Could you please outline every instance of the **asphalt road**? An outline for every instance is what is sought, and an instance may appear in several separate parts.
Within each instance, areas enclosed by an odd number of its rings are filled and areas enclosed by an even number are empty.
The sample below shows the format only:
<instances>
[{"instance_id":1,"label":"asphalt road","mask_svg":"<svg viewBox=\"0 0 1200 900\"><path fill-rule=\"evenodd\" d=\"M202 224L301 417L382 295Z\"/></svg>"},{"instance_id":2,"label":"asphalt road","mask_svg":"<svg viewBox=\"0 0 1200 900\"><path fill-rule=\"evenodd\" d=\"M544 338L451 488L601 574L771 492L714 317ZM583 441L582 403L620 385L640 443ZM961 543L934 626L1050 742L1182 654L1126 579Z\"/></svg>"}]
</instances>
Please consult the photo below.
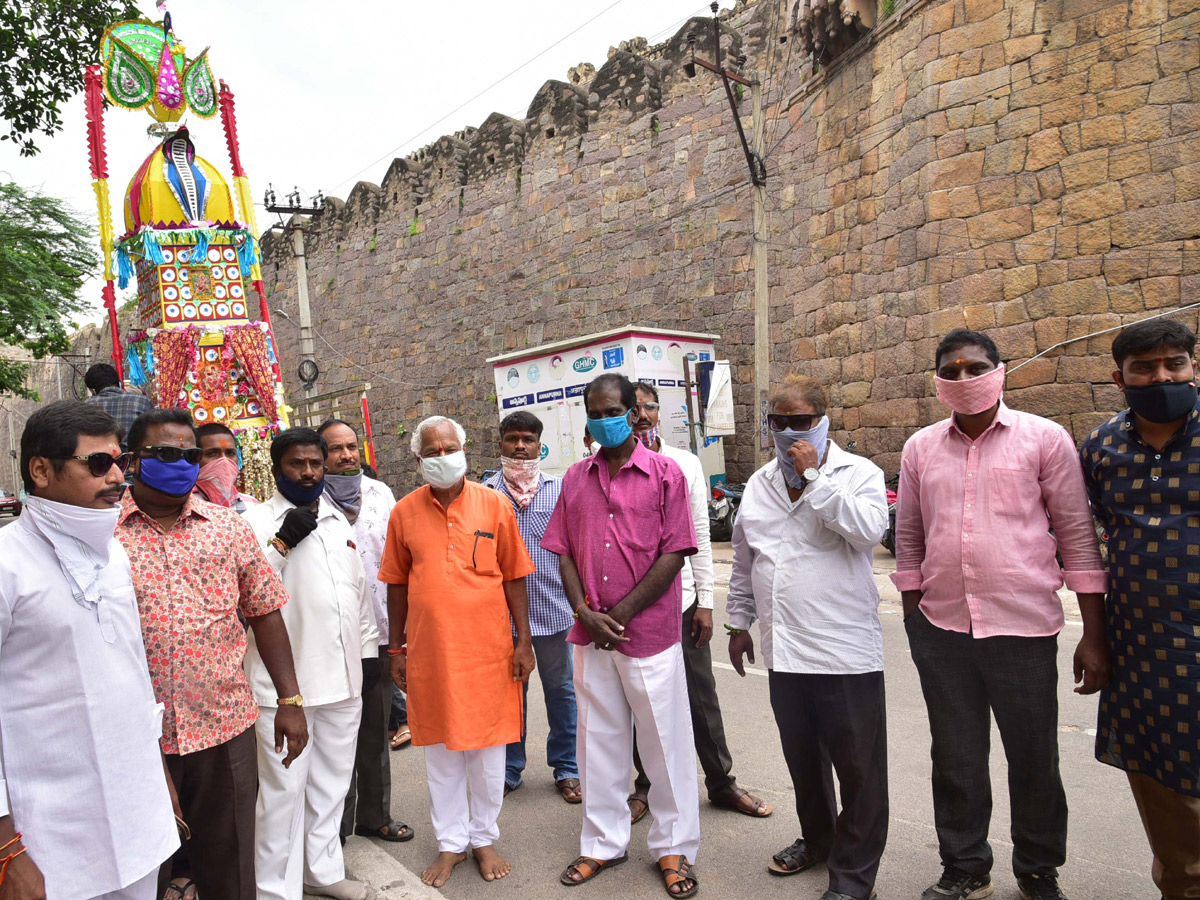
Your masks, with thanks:
<instances>
[{"instance_id":1,"label":"asphalt road","mask_svg":"<svg viewBox=\"0 0 1200 900\"><path fill-rule=\"evenodd\" d=\"M737 778L776 807L773 816L761 821L711 807L702 793L701 895L711 898L777 896L818 898L828 885L824 869L785 878L768 875L767 860L799 835L791 790L768 700L765 671L759 664L741 679L727 662L724 637L714 640L717 682ZM1150 855L1123 773L1094 761L1092 750L1097 700L1071 693L1071 652L1080 632L1073 597L1066 596L1068 624L1060 639L1060 752L1071 817L1068 859L1060 883L1070 900L1150 900L1159 896L1149 877ZM900 619L899 599L886 577L893 559L880 548L876 556L876 573L881 586L887 685L891 827L877 886L880 899L915 898L940 875L930 796L929 738L926 712ZM484 883L471 861L460 865L441 893L455 900L564 898L558 875L577 855L581 812L559 799L542 751L547 730L544 705L536 676L530 690L530 761L522 788L506 797L498 847L514 865L511 875L496 883ZM437 852L430 824L422 750L410 747L393 754L393 815L416 828L417 837L407 844L372 843L417 874ZM577 889L573 897L662 898L664 889L645 845L649 817L634 827L628 863ZM1019 897L1011 868L1006 769L998 735L994 732L992 764L995 806L991 830L995 859L996 898ZM729 545L717 545L717 619L719 632L729 571Z\"/></svg>"}]
</instances>

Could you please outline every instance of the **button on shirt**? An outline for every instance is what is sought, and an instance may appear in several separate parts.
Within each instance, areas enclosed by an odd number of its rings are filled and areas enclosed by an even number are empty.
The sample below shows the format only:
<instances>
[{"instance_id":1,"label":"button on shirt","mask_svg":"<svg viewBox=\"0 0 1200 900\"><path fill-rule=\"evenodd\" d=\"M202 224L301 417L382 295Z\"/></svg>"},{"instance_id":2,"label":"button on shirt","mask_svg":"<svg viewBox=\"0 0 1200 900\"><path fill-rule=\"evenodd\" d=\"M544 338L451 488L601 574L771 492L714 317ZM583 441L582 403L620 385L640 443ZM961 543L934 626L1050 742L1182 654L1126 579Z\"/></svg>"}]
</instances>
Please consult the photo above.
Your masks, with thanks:
<instances>
[{"instance_id":1,"label":"button on shirt","mask_svg":"<svg viewBox=\"0 0 1200 900\"><path fill-rule=\"evenodd\" d=\"M1159 451L1142 441L1128 410L1093 431L1081 449L1085 480L1094 512L1108 534L1107 546L1111 587L1106 603L1108 639L1113 661L1113 678L1101 695L1096 744L1097 759L1110 765L1147 775L1178 792L1200 798L1200 734L1197 705L1200 700L1200 502L1200 411L1194 409L1181 430Z\"/></svg>"},{"instance_id":2,"label":"button on shirt","mask_svg":"<svg viewBox=\"0 0 1200 900\"><path fill-rule=\"evenodd\" d=\"M899 591L923 590L920 609L935 627L983 638L1001 635L1033 637L1058 634L1065 621L1057 591L1065 579L1067 588L1080 593L1103 593L1107 586L1075 446L1065 429L1048 419L1009 409L1002 402L991 426L974 441L958 428L952 417L918 431L904 446L898 492L897 531L897 571L890 577ZM1064 564L1061 570L1055 557L1056 539Z\"/></svg>"},{"instance_id":3,"label":"button on shirt","mask_svg":"<svg viewBox=\"0 0 1200 900\"><path fill-rule=\"evenodd\" d=\"M733 532L734 561L727 603L730 625L744 630L760 620L762 658L768 670L804 674L861 674L883 670L882 630L878 613L879 595L873 573L872 554L889 526L884 473L870 461L846 452L831 442L820 476L793 503L776 459L756 471L746 486Z\"/></svg>"},{"instance_id":4,"label":"button on shirt","mask_svg":"<svg viewBox=\"0 0 1200 900\"><path fill-rule=\"evenodd\" d=\"M699 459L695 454L666 444L660 439L660 454L677 463L683 473L688 487L690 509L696 537L697 552L686 558L681 574L682 607L684 612L696 603L699 608L712 609L714 576L708 509L710 493L709 483Z\"/></svg>"},{"instance_id":5,"label":"button on shirt","mask_svg":"<svg viewBox=\"0 0 1200 900\"><path fill-rule=\"evenodd\" d=\"M570 556L577 566L586 595L593 609L606 612L619 604L645 576L655 561L666 553L679 552L690 556L697 551L686 479L676 463L637 444L632 455L611 480L604 451L570 466L563 478L562 492L542 542L542 547L561 556ZM682 581L677 575L661 598L628 621L624 634L630 640L616 645L614 649L633 657L650 657L680 642L682 629ZM584 628L577 622L567 638L572 643L585 646L591 642Z\"/></svg>"},{"instance_id":6,"label":"button on shirt","mask_svg":"<svg viewBox=\"0 0 1200 900\"><path fill-rule=\"evenodd\" d=\"M343 514L323 495L318 503L318 526L284 557L268 541L276 534L287 513L296 506L277 492L267 501L246 511L243 518L251 527L268 560L279 574L291 600L282 610L291 645L296 674L306 706L329 704L360 696L362 681L361 659L378 656L379 635L374 618L371 593L354 540L354 532ZM245 664L256 702L263 707L276 707L278 696L251 632Z\"/></svg>"},{"instance_id":7,"label":"button on shirt","mask_svg":"<svg viewBox=\"0 0 1200 900\"><path fill-rule=\"evenodd\" d=\"M562 585L558 557L541 546L541 542L560 494L562 479L552 475L540 474L538 490L529 504L523 510L517 506L504 483L502 472L496 472L482 483L502 493L512 504L522 539L537 571L526 577L525 582L528 594L530 627L532 636L545 636L565 631L574 624L571 606Z\"/></svg>"},{"instance_id":8,"label":"button on shirt","mask_svg":"<svg viewBox=\"0 0 1200 900\"><path fill-rule=\"evenodd\" d=\"M0 532L0 817L11 814L46 882L46 896L55 900L81 900L115 892L157 868L179 845L160 752L161 712L151 686L128 559L115 539L101 581L99 605L87 609L76 601L50 544L19 520ZM105 616L107 640L98 617Z\"/></svg>"},{"instance_id":9,"label":"button on shirt","mask_svg":"<svg viewBox=\"0 0 1200 900\"><path fill-rule=\"evenodd\" d=\"M247 645L246 632L236 616L258 617L283 607L288 598L277 573L267 561L250 528L237 513L191 496L169 532L139 509L130 492L124 498L116 535L129 556L140 615L148 665L156 697L165 707L161 750L171 754L188 754L227 742L254 724L259 712L242 667Z\"/></svg>"}]
</instances>

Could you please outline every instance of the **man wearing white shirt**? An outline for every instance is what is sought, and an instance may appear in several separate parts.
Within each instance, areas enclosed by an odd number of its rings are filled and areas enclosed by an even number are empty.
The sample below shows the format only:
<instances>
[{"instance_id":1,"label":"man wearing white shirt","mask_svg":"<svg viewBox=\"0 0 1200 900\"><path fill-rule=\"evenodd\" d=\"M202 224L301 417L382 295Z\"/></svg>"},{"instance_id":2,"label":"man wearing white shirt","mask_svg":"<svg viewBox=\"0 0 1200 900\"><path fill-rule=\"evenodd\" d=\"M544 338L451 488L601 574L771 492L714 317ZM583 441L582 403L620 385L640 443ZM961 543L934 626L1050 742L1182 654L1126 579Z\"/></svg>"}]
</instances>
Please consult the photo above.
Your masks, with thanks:
<instances>
[{"instance_id":1,"label":"man wearing white shirt","mask_svg":"<svg viewBox=\"0 0 1200 900\"><path fill-rule=\"evenodd\" d=\"M350 525L343 512L323 495L326 440L310 428L293 428L279 433L270 446L277 491L267 502L247 510L244 515L292 598L283 608L301 694L291 698L278 698L251 633L246 656L247 673L262 714L257 721L260 782L256 816L256 876L259 900L300 900L303 892L345 900L364 900L364 884L346 879L339 830L354 761L364 688L368 691L379 678L378 636L370 590ZM308 723L310 742L288 769L270 749L274 746L274 718L279 704L303 705Z\"/></svg>"},{"instance_id":2,"label":"man wearing white shirt","mask_svg":"<svg viewBox=\"0 0 1200 900\"><path fill-rule=\"evenodd\" d=\"M686 558L681 574L684 612L682 640L684 663L695 748L704 773L707 794L714 805L755 817L767 817L773 812L772 806L739 786L732 774L732 758L727 745L712 666L710 641L713 633L713 596L714 576L708 512L709 484L698 457L693 453L671 446L662 440L659 431L660 405L657 389L648 382L636 382L638 405L635 410L634 434L645 447L674 461L682 470L688 486L690 506L697 540L697 553ZM636 772L634 793L628 799L634 823L648 813L648 794L651 782L644 771L635 741L634 758Z\"/></svg>"},{"instance_id":3,"label":"man wearing white shirt","mask_svg":"<svg viewBox=\"0 0 1200 900\"><path fill-rule=\"evenodd\" d=\"M0 531L0 836L0 866L5 866L1 896L76 900L98 897L149 900L156 895L159 866L180 846L160 744L163 707L154 702L128 557L114 535L130 456L120 451L117 422L98 406L60 400L31 414L22 436L20 464L28 498L19 521Z\"/></svg>"},{"instance_id":4,"label":"man wearing white shirt","mask_svg":"<svg viewBox=\"0 0 1200 900\"><path fill-rule=\"evenodd\" d=\"M375 479L366 477L361 462L358 435L349 423L339 419L328 419L316 430L326 441L324 495L339 509L353 527L358 551L372 594L373 610L380 635L380 671L386 666L388 625L387 610L387 586L377 578L387 534L388 519L396 502L390 487ZM392 682L381 677L369 690L363 689L363 706L355 760L341 825L342 840L354 833L393 842L405 842L415 837L414 829L391 818L391 771L388 741L388 720L392 703Z\"/></svg>"},{"instance_id":5,"label":"man wearing white shirt","mask_svg":"<svg viewBox=\"0 0 1200 900\"><path fill-rule=\"evenodd\" d=\"M830 887L821 900L870 900L887 835L888 809L882 632L877 609L879 598L872 570L872 550L885 534L888 520L883 472L870 461L847 453L829 439L824 388L815 379L791 374L773 394L768 422L775 440L778 457L756 472L747 484L733 534L734 562L728 597L730 660L743 676L743 654L754 662L753 641L748 630L758 618L771 702L794 787L802 837L773 857L767 868L775 875L792 875L826 862ZM839 815L833 790L835 770L844 806Z\"/></svg>"}]
</instances>

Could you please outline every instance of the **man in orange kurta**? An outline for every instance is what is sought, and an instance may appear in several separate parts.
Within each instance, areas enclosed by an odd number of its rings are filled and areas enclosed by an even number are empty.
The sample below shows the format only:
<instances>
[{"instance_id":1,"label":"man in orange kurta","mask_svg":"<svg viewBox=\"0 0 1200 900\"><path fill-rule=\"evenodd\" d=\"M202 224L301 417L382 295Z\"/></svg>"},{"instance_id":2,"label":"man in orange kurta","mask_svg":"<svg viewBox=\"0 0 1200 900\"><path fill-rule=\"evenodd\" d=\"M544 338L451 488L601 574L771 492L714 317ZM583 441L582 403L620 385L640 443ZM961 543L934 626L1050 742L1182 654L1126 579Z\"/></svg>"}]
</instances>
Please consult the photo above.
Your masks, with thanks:
<instances>
[{"instance_id":1,"label":"man in orange kurta","mask_svg":"<svg viewBox=\"0 0 1200 900\"><path fill-rule=\"evenodd\" d=\"M408 713L413 745L424 746L433 826L439 845L439 856L422 874L423 883L440 887L471 848L485 880L507 876L511 866L494 849L504 788L506 745L520 739L522 724L522 686L534 669L524 577L535 571L520 534L511 505L503 495L466 479L463 428L449 419L435 416L419 424L411 443L427 484L399 500L391 513L379 579L388 583L391 672L396 684L408 694Z\"/></svg>"}]
</instances>

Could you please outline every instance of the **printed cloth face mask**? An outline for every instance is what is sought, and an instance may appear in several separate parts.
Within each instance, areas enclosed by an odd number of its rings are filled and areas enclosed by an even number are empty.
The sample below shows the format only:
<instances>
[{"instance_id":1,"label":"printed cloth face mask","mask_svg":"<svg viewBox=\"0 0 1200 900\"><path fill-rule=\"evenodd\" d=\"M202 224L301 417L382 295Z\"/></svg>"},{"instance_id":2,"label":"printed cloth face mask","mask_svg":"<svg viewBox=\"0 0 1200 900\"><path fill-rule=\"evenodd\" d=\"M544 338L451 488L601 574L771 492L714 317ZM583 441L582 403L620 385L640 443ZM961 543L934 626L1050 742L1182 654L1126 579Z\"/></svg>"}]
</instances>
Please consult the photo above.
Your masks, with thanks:
<instances>
[{"instance_id":1,"label":"printed cloth face mask","mask_svg":"<svg viewBox=\"0 0 1200 900\"><path fill-rule=\"evenodd\" d=\"M511 496L521 510L527 508L537 494L540 478L540 460L536 458L530 460L501 457L503 479Z\"/></svg>"}]
</instances>

